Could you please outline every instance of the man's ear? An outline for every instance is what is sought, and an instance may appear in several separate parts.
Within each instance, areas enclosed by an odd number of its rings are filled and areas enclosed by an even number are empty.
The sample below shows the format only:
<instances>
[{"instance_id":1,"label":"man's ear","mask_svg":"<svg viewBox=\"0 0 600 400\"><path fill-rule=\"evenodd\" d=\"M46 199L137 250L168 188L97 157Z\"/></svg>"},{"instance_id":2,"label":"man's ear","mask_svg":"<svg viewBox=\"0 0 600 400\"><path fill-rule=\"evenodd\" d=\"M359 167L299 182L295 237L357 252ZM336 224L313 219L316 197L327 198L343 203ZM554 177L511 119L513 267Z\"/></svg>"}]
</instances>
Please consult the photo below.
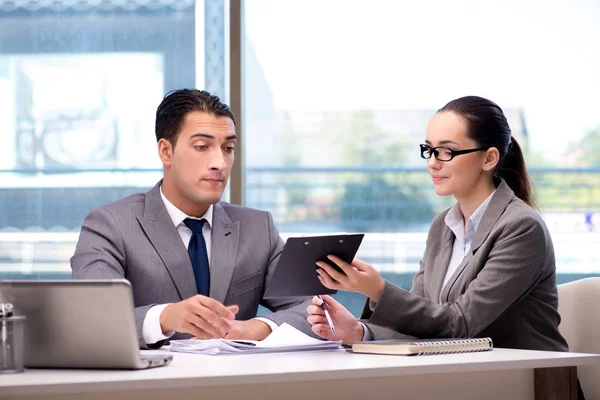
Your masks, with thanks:
<instances>
[{"instance_id":1,"label":"man's ear","mask_svg":"<svg viewBox=\"0 0 600 400\"><path fill-rule=\"evenodd\" d=\"M496 167L497 166L500 159L500 155L498 149L494 147L491 147L486 151L483 166L482 164L482 169L485 171L493 171Z\"/></svg>"},{"instance_id":2,"label":"man's ear","mask_svg":"<svg viewBox=\"0 0 600 400\"><path fill-rule=\"evenodd\" d=\"M158 153L161 160L164 166L170 166L174 149L170 141L162 138L158 142Z\"/></svg>"}]
</instances>

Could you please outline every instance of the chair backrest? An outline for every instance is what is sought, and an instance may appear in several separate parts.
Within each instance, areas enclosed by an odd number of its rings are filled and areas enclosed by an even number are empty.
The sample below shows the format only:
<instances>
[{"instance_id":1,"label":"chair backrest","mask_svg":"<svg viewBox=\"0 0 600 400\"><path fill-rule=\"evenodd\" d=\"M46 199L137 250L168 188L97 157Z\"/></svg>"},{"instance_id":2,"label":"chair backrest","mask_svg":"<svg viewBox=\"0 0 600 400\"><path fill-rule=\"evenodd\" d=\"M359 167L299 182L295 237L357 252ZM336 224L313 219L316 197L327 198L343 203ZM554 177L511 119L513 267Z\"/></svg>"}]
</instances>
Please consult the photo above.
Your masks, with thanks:
<instances>
[{"instance_id":1,"label":"chair backrest","mask_svg":"<svg viewBox=\"0 0 600 400\"><path fill-rule=\"evenodd\" d=\"M568 343L570 351L575 352L600 354L600 277L592 277L558 285L559 311L561 318L559 330ZM578 376L586 398L591 399L600 399L600 367L592 366L578 367Z\"/></svg>"}]
</instances>

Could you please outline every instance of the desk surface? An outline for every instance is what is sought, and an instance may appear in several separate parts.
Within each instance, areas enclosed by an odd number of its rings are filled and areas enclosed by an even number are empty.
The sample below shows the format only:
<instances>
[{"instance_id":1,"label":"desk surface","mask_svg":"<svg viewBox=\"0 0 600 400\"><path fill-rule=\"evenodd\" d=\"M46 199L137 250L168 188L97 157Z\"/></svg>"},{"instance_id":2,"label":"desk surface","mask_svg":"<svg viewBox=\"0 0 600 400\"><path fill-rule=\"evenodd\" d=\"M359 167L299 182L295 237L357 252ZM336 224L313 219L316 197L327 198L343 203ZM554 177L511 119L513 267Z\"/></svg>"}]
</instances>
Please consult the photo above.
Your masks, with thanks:
<instances>
[{"instance_id":1,"label":"desk surface","mask_svg":"<svg viewBox=\"0 0 600 400\"><path fill-rule=\"evenodd\" d=\"M168 366L138 371L29 369L20 374L0 375L0 396L19 395L60 394L84 392L100 392L112 390L126 390L243 384L278 383L338 379L473 372L543 368L600 364L600 355L504 349L496 349L488 352L413 357L355 354L343 351L278 353L266 354L214 356L174 353L174 361Z\"/></svg>"}]
</instances>

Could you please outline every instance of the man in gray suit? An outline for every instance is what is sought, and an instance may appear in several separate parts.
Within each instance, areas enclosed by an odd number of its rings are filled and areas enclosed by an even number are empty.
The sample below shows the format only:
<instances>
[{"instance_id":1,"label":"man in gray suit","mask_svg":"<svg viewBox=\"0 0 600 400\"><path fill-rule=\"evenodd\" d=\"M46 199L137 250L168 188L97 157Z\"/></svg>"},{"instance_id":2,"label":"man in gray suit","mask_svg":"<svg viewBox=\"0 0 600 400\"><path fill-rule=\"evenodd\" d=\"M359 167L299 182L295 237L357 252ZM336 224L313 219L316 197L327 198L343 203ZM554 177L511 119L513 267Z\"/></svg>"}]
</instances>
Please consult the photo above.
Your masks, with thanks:
<instances>
[{"instance_id":1,"label":"man in gray suit","mask_svg":"<svg viewBox=\"0 0 600 400\"><path fill-rule=\"evenodd\" d=\"M92 210L85 219L71 264L74 279L127 279L132 284L140 347L158 348L170 338L196 337L200 338L263 339L281 323L286 322L307 333L311 332L305 309L311 301L304 298L264 299L263 294L268 286L284 245L269 213L219 201L229 179L236 144L235 119L229 107L216 97L205 91L183 89L169 93L158 107L156 115L156 133L159 154L164 170L163 179L147 193L136 194L114 203ZM268 308L273 312L264 318L255 318L259 304Z\"/></svg>"}]
</instances>

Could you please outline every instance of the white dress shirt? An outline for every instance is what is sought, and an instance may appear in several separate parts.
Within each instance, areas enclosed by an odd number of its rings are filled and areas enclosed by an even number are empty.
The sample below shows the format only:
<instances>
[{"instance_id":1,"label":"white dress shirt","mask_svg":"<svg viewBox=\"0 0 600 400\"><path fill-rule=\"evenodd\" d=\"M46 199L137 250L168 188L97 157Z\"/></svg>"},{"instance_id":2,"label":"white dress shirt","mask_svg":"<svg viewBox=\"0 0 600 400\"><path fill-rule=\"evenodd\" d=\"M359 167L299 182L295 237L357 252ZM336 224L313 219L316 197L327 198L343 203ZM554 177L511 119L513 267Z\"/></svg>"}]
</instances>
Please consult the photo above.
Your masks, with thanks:
<instances>
[{"instance_id":1,"label":"white dress shirt","mask_svg":"<svg viewBox=\"0 0 600 400\"><path fill-rule=\"evenodd\" d=\"M210 262L212 238L211 236L213 220L213 205L210 205L205 214L200 218L190 217L173 205L164 195L161 186L160 194L166 209L184 244L187 250L192 234L191 230L187 227L183 221L187 218L196 219L204 219L207 221L202 228L202 233L206 244L207 254L210 267ZM159 341L168 339L174 335L174 331L163 334L160 324L160 316L162 312L169 304L163 304L154 306L149 309L143 322L142 330L142 334L146 344L153 344ZM255 319L263 321L274 331L278 326L276 323L266 318L260 317Z\"/></svg>"},{"instance_id":2,"label":"white dress shirt","mask_svg":"<svg viewBox=\"0 0 600 400\"><path fill-rule=\"evenodd\" d=\"M446 215L445 220L446 225L452 230L455 236L452 253L450 260L438 299L441 305L441 294L444 288L470 249L474 234L478 227L495 191L494 190L483 202L471 216L468 220L466 226L466 234L464 227L464 217L458 203L451 208ZM372 340L373 336L366 326L362 323L364 330L363 341ZM369 306L372 310L377 304L369 299Z\"/></svg>"},{"instance_id":3,"label":"white dress shirt","mask_svg":"<svg viewBox=\"0 0 600 400\"><path fill-rule=\"evenodd\" d=\"M441 296L445 287L470 249L472 240L475 233L488 206L495 191L488 196L470 217L467 221L465 230L464 217L458 203L451 208L446 215L445 220L446 225L452 230L455 236L452 252L439 295L438 300L441 305Z\"/></svg>"}]
</instances>

